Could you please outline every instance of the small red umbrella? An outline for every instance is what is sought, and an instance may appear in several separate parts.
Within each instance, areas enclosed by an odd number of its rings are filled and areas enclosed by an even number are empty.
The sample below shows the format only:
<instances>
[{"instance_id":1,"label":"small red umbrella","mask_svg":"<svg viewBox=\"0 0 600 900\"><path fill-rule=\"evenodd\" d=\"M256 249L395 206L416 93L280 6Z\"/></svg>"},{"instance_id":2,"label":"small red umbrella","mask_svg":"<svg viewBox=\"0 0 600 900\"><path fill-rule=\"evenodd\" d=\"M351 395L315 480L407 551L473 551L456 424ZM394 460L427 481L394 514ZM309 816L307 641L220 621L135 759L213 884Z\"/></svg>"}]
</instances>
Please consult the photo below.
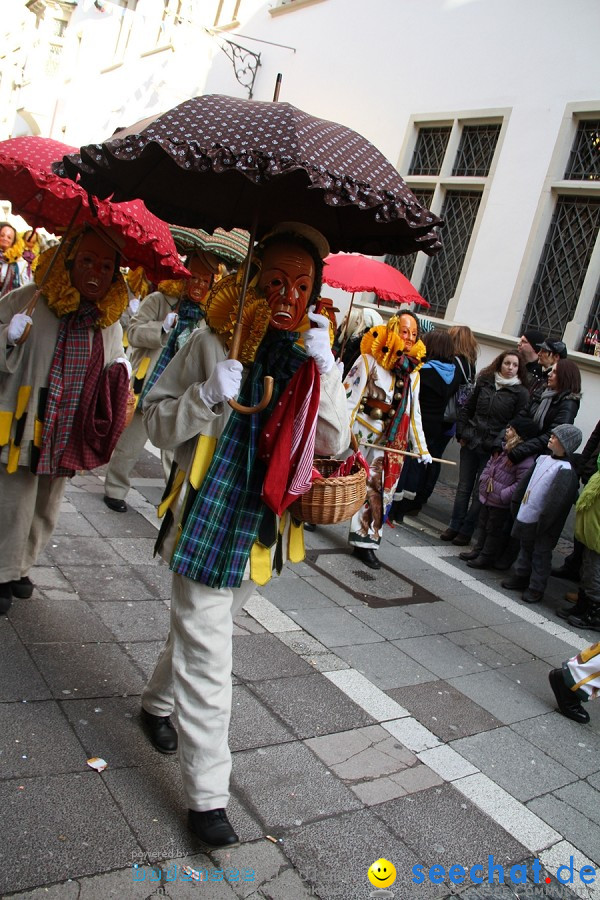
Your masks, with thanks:
<instances>
[{"instance_id":1,"label":"small red umbrella","mask_svg":"<svg viewBox=\"0 0 600 900\"><path fill-rule=\"evenodd\" d=\"M406 277L392 266L360 254L340 253L329 255L325 260L323 280L326 284L350 292L374 292L383 300L415 304L426 307L431 306L417 291Z\"/></svg>"},{"instance_id":2,"label":"small red umbrella","mask_svg":"<svg viewBox=\"0 0 600 900\"><path fill-rule=\"evenodd\" d=\"M86 222L112 227L124 238L123 261L133 268L142 265L150 280L155 282L190 275L179 258L168 224L151 213L140 199L116 204L109 200L90 199L86 190L74 181L54 174L51 165L68 153L76 152L74 148L52 139L39 136L23 136L0 142L0 196L10 201L14 212L26 219L32 227L43 227L52 233L63 232L69 224L76 225Z\"/></svg>"}]
</instances>

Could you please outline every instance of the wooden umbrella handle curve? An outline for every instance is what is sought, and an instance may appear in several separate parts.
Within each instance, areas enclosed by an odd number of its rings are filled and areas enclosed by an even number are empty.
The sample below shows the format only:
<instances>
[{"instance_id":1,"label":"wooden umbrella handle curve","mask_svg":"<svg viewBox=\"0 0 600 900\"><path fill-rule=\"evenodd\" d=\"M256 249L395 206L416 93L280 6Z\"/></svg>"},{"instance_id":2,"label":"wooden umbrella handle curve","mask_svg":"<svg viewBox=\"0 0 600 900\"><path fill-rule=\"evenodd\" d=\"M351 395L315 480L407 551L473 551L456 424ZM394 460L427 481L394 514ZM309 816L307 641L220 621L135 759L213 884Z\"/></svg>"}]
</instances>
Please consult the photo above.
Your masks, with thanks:
<instances>
[{"instance_id":1,"label":"wooden umbrella handle curve","mask_svg":"<svg viewBox=\"0 0 600 900\"><path fill-rule=\"evenodd\" d=\"M40 289L37 289L28 303L22 312L27 315L32 316L40 294ZM16 341L16 345L21 345L25 343L28 338L32 325L27 323L24 331L20 338Z\"/></svg>"},{"instance_id":2,"label":"wooden umbrella handle curve","mask_svg":"<svg viewBox=\"0 0 600 900\"><path fill-rule=\"evenodd\" d=\"M274 384L274 380L272 376L264 376L263 387L264 392L261 401L256 405L251 407L247 407L240 404L235 400L231 399L228 401L230 406L235 410L244 414L252 414L264 410L270 402L273 392Z\"/></svg>"}]
</instances>

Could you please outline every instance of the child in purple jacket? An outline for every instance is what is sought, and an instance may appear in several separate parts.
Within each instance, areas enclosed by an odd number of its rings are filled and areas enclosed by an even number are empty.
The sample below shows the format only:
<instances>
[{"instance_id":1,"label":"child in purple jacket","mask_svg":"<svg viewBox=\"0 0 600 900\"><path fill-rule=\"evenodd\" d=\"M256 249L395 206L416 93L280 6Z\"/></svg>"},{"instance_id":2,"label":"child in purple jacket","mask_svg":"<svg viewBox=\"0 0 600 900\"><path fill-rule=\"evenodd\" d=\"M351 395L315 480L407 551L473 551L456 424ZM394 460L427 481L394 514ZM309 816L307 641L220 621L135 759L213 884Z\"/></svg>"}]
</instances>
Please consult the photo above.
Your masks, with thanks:
<instances>
[{"instance_id":1,"label":"child in purple jacket","mask_svg":"<svg viewBox=\"0 0 600 900\"><path fill-rule=\"evenodd\" d=\"M472 551L460 553L460 558L467 561L468 567L484 569L492 568L504 550L509 538L510 529L506 527L511 517L510 507L512 496L519 482L535 463L535 455L527 456L515 465L508 459L508 454L517 444L535 437L539 434L539 427L527 416L516 416L507 426L504 440L501 446L492 453L482 472L479 483L479 498L481 503L476 544Z\"/></svg>"}]
</instances>

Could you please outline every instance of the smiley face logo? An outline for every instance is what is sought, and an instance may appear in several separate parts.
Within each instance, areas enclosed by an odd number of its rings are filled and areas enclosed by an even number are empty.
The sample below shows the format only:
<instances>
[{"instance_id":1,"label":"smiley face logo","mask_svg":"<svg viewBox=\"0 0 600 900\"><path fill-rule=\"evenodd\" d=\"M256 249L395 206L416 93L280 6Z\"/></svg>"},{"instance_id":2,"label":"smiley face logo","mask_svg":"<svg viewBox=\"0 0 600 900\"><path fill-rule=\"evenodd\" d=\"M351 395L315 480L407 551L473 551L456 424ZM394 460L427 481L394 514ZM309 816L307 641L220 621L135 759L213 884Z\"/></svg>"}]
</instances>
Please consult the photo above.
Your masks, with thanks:
<instances>
[{"instance_id":1,"label":"smiley face logo","mask_svg":"<svg viewBox=\"0 0 600 900\"><path fill-rule=\"evenodd\" d=\"M393 864L384 858L380 858L371 865L368 870L368 878L372 885L381 888L386 888L393 884L396 879L396 870Z\"/></svg>"}]
</instances>

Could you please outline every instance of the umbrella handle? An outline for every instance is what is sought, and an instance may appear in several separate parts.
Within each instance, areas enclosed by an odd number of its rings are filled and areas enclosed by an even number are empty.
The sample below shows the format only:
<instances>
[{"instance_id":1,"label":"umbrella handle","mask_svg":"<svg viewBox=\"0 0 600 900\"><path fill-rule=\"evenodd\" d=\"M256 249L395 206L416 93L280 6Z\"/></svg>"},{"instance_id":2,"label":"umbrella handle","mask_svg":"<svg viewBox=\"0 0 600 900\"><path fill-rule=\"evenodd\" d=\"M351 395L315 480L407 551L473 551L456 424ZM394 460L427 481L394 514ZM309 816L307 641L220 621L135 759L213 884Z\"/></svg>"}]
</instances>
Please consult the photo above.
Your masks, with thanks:
<instances>
[{"instance_id":1,"label":"umbrella handle","mask_svg":"<svg viewBox=\"0 0 600 900\"><path fill-rule=\"evenodd\" d=\"M25 314L31 317L34 311L41 292L39 288L38 288L33 295L31 299L22 311ZM20 345L26 342L30 331L32 327L30 323L27 323L24 331L20 338L16 341L16 345Z\"/></svg>"},{"instance_id":2,"label":"umbrella handle","mask_svg":"<svg viewBox=\"0 0 600 900\"><path fill-rule=\"evenodd\" d=\"M263 382L263 396L261 400L257 405L250 407L243 406L233 399L228 400L229 405L235 410L244 414L252 414L264 410L269 403L272 397L274 385L274 380L272 376L265 376ZM228 359L238 359L239 357L242 329L241 323L237 322L234 328L232 340Z\"/></svg>"}]
</instances>

